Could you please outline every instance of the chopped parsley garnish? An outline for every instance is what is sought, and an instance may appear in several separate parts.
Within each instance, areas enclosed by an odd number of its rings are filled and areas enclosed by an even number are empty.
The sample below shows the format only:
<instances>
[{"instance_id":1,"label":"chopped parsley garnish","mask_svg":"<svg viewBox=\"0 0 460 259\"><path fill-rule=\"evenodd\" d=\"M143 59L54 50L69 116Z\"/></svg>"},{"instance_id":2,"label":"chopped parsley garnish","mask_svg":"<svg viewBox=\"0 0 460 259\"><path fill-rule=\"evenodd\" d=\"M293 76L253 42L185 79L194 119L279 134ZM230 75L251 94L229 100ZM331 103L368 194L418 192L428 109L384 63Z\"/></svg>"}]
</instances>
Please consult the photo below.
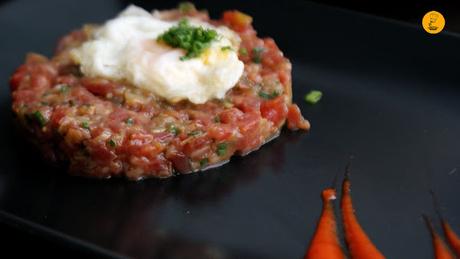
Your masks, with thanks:
<instances>
[{"instance_id":1,"label":"chopped parsley garnish","mask_svg":"<svg viewBox=\"0 0 460 259\"><path fill-rule=\"evenodd\" d=\"M239 54L242 56L247 56L248 54L248 52L246 48L245 47L241 47L239 50Z\"/></svg>"},{"instance_id":2,"label":"chopped parsley garnish","mask_svg":"<svg viewBox=\"0 0 460 259\"><path fill-rule=\"evenodd\" d=\"M186 54L179 59L182 61L197 57L203 53L210 45L210 43L218 38L218 35L216 31L212 29L206 29L202 27L191 26L188 21L189 20L184 19L179 22L177 26L173 26L167 31L159 36L157 39L158 42L163 42L170 46L174 48L180 48L186 51Z\"/></svg>"},{"instance_id":3,"label":"chopped parsley garnish","mask_svg":"<svg viewBox=\"0 0 460 259\"><path fill-rule=\"evenodd\" d=\"M134 120L131 118L127 118L125 121L126 124L129 125L133 125L134 124Z\"/></svg>"},{"instance_id":4,"label":"chopped parsley garnish","mask_svg":"<svg viewBox=\"0 0 460 259\"><path fill-rule=\"evenodd\" d=\"M42 114L40 111L36 111L32 114L34 118L37 122L38 122L41 127L42 127L46 126L47 120Z\"/></svg>"},{"instance_id":5,"label":"chopped parsley garnish","mask_svg":"<svg viewBox=\"0 0 460 259\"><path fill-rule=\"evenodd\" d=\"M89 129L88 130L90 129L89 122L85 121L83 122L82 122L80 126L85 129Z\"/></svg>"},{"instance_id":6,"label":"chopped parsley garnish","mask_svg":"<svg viewBox=\"0 0 460 259\"><path fill-rule=\"evenodd\" d=\"M181 13L187 13L191 11L196 10L196 9L193 3L189 2L181 2L180 4L179 2L178 8Z\"/></svg>"},{"instance_id":7,"label":"chopped parsley garnish","mask_svg":"<svg viewBox=\"0 0 460 259\"><path fill-rule=\"evenodd\" d=\"M112 139L111 139L107 142L109 146L113 148L116 147L116 142Z\"/></svg>"},{"instance_id":8,"label":"chopped parsley garnish","mask_svg":"<svg viewBox=\"0 0 460 259\"><path fill-rule=\"evenodd\" d=\"M279 97L279 92L275 90L270 93L269 93L262 91L259 92L259 96L264 99L270 100L276 98L278 95Z\"/></svg>"},{"instance_id":9,"label":"chopped parsley garnish","mask_svg":"<svg viewBox=\"0 0 460 259\"><path fill-rule=\"evenodd\" d=\"M261 63L262 59L262 54L265 50L265 48L261 47L254 47L252 51L253 57L252 59L254 63Z\"/></svg>"},{"instance_id":10,"label":"chopped parsley garnish","mask_svg":"<svg viewBox=\"0 0 460 259\"><path fill-rule=\"evenodd\" d=\"M215 123L220 123L220 118L218 115L214 117L213 120Z\"/></svg>"},{"instance_id":11,"label":"chopped parsley garnish","mask_svg":"<svg viewBox=\"0 0 460 259\"><path fill-rule=\"evenodd\" d=\"M203 132L199 130L194 130L190 132L189 131L188 136L196 136L201 134Z\"/></svg>"},{"instance_id":12,"label":"chopped parsley garnish","mask_svg":"<svg viewBox=\"0 0 460 259\"><path fill-rule=\"evenodd\" d=\"M68 85L64 84L60 85L59 89L60 93L64 93L64 94L69 92L70 88Z\"/></svg>"},{"instance_id":13,"label":"chopped parsley garnish","mask_svg":"<svg viewBox=\"0 0 460 259\"><path fill-rule=\"evenodd\" d=\"M181 132L179 128L178 128L173 124L169 124L167 127L167 129L168 131L176 136L180 134L180 132Z\"/></svg>"},{"instance_id":14,"label":"chopped parsley garnish","mask_svg":"<svg viewBox=\"0 0 460 259\"><path fill-rule=\"evenodd\" d=\"M311 104L315 104L321 100L322 96L322 92L317 90L313 90L306 94L304 98L306 102L310 103Z\"/></svg>"},{"instance_id":15,"label":"chopped parsley garnish","mask_svg":"<svg viewBox=\"0 0 460 259\"><path fill-rule=\"evenodd\" d=\"M224 156L226 154L228 145L226 144L228 143L219 143L217 146L216 153L220 156Z\"/></svg>"},{"instance_id":16,"label":"chopped parsley garnish","mask_svg":"<svg viewBox=\"0 0 460 259\"><path fill-rule=\"evenodd\" d=\"M220 50L225 51L230 51L234 49L230 46L225 46L220 48L222 49Z\"/></svg>"},{"instance_id":17,"label":"chopped parsley garnish","mask_svg":"<svg viewBox=\"0 0 460 259\"><path fill-rule=\"evenodd\" d=\"M205 159L201 159L199 162L201 168L203 168L207 166L209 162L209 159L207 158L203 158Z\"/></svg>"}]
</instances>

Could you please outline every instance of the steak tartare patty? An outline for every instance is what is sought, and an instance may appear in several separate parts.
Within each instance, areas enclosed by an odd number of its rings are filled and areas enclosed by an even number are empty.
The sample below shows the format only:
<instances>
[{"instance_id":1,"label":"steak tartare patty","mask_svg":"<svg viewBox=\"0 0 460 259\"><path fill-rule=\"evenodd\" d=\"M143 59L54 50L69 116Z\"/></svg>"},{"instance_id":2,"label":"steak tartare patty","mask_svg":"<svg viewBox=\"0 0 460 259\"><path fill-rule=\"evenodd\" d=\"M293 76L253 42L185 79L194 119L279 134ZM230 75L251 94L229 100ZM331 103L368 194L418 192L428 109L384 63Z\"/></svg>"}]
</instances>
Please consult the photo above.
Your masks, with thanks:
<instances>
[{"instance_id":1,"label":"steak tartare patty","mask_svg":"<svg viewBox=\"0 0 460 259\"><path fill-rule=\"evenodd\" d=\"M267 141L277 136L286 121L289 129L309 129L310 125L302 116L297 105L291 103L291 64L271 38L258 38L252 24L252 18L238 11L226 11L220 20L210 20L207 13L189 6L185 9L169 10L158 13L164 20L178 20L184 17L191 17L217 26L226 25L242 39L237 51L239 60L244 63L244 71L237 84L226 92L224 99L215 98L198 105L186 100L171 102L144 89L136 87L126 81L85 75L71 57L71 51L89 40L97 25L88 25L63 37L58 44L55 55L50 59L38 54L28 54L25 63L18 68L10 79L13 111L22 127L41 150L46 159L68 167L69 173L91 177L104 178L119 176L134 180L150 177L163 178L197 171L220 165L236 154L243 155L257 149Z\"/></svg>"}]
</instances>

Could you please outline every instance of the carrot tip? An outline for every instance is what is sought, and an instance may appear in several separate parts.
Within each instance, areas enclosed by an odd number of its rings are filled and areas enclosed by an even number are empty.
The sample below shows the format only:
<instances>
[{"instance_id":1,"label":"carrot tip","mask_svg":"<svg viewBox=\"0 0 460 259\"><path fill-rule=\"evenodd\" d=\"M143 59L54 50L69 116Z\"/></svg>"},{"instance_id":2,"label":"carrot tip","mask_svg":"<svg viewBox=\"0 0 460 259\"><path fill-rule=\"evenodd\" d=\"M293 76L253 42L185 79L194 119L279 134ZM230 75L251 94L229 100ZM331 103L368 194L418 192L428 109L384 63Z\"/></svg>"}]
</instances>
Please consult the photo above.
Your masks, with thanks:
<instances>
[{"instance_id":1,"label":"carrot tip","mask_svg":"<svg viewBox=\"0 0 460 259\"><path fill-rule=\"evenodd\" d=\"M432 222L430 217L425 214L422 214L422 217L426 225L430 231L430 232L434 233L435 232L434 229Z\"/></svg>"},{"instance_id":2,"label":"carrot tip","mask_svg":"<svg viewBox=\"0 0 460 259\"><path fill-rule=\"evenodd\" d=\"M348 180L350 179L351 169L351 161L352 163L351 159L347 164L345 168L345 173L344 177L345 179L343 180Z\"/></svg>"}]
</instances>

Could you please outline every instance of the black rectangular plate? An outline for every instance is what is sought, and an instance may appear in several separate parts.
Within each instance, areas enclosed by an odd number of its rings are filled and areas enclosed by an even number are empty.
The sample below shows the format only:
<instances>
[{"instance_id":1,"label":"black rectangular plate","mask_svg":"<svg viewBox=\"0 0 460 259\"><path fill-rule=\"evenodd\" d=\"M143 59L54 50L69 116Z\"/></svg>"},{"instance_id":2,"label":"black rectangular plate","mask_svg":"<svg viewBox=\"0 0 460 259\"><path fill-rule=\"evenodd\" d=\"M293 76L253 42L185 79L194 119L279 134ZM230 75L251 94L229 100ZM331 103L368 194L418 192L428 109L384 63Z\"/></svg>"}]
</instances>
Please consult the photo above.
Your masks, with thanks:
<instances>
[{"instance_id":1,"label":"black rectangular plate","mask_svg":"<svg viewBox=\"0 0 460 259\"><path fill-rule=\"evenodd\" d=\"M17 133L11 117L8 77L23 60L25 53L31 51L51 55L58 37L88 22L101 22L112 17L129 3L122 1L57 1L6 1L0 5L0 76L2 83L0 98L0 131L4 142L0 146L0 218L5 222L15 222L24 228L106 254L145 258L298 258L302 256L314 230L321 207L320 193L344 167L350 156L354 156L352 175L354 203L361 223L375 243L388 258L431 258L432 253L429 235L420 217L421 213L435 215L428 191L433 188L443 202L443 212L456 230L460 232L460 173L457 169L460 165L460 94L459 87L460 39L456 35L444 32L438 35L428 35L421 28L301 1L196 1L199 7L208 9L214 18L224 9L239 9L254 16L254 25L260 35L273 37L293 64L293 82L294 98L313 125L309 133L283 131L280 137L248 156L234 159L227 165L202 173L161 180L149 180L136 183L119 180L101 181L68 176L62 170L49 167L42 162L39 155ZM303 95L313 88L323 91L324 97L318 105L310 106L303 101ZM166 8L176 6L172 1L146 1L138 3L147 8Z\"/></svg>"}]
</instances>

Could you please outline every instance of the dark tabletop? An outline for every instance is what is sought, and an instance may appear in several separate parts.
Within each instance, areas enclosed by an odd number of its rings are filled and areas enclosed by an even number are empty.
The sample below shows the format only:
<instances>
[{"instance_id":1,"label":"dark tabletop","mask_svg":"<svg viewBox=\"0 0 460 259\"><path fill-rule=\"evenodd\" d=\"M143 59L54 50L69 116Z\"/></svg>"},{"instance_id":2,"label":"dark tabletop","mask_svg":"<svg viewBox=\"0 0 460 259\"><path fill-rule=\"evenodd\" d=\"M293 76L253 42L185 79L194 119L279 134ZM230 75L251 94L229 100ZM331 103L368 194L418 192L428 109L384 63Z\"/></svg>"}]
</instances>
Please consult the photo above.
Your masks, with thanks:
<instances>
[{"instance_id":1,"label":"dark tabletop","mask_svg":"<svg viewBox=\"0 0 460 259\"><path fill-rule=\"evenodd\" d=\"M458 67L459 55L456 49L460 41L455 33L460 31L460 10L455 4L431 1L403 2L396 6L387 2L350 1L346 3L325 0L303 5L295 1L297 9L291 9L287 3L281 5L280 10L295 15L305 15L306 27L300 23L293 24L293 33L306 33L312 39L302 42L306 49L299 50L298 42L283 36L285 32L269 17L258 11L256 15L256 28L264 35L272 35L294 64L294 88L297 101L315 127L307 136L285 131L279 139L246 158L237 159L214 176L207 175L210 181L202 183L199 175L164 183L153 181L128 185L115 181L103 186L97 182L61 176L41 163L13 131L9 117L9 95L1 94L2 125L7 137L2 147L3 158L21 161L7 163L6 170L16 163L23 169L18 175L0 174L0 183L9 183L0 187L0 197L17 197L18 204L9 199L0 200L2 208L48 226L85 237L106 247L135 248L128 240L140 240L136 231L155 226L136 225L136 222L150 222L147 217L155 217L170 230L197 232L193 227L175 226L174 222L200 222L195 212L202 213L212 225L227 224L221 229L229 236L235 228L246 228L250 231L258 209L269 207L276 215L259 218L261 224L272 224L274 233L283 238L280 246L292 247L291 255L303 250L308 242L320 208L319 192L347 162L350 155L355 155L354 192L364 226L378 233L373 239L390 255L402 258L406 245L402 242L392 245L391 238L406 238L408 248L411 240L417 240L421 247L417 258L428 258L429 239L418 215L423 212L433 213L428 193L430 187L438 191L455 226L460 226L458 215L460 208L457 204L459 175L456 169L459 165L457 134L460 130L457 96L459 80L454 66ZM85 22L100 22L128 4L124 1L110 2L94 1L93 9L83 15L70 9L81 10L76 2L50 1L32 1L0 1L0 22L8 39L0 40L0 51L5 69L0 71L1 80L6 81L13 68L23 61L17 56L31 50L49 55L58 36ZM0 238L6 240L0 253L28 254L85 257L100 256L98 249L65 241L66 237L53 238L53 233L43 234L19 219L5 222L0 226ZM434 38L420 32L420 20L424 13L432 9L441 11L447 19L446 33ZM185 251L201 250L186 233L178 238L162 239L164 233L155 233L154 237L163 243L165 251L181 245ZM47 17L26 26L18 22L40 10L57 10L65 8L67 17L58 16L62 23ZM302 96L311 86L324 90L325 98L318 106L308 106L302 102ZM235 246L232 252L235 256L257 258L265 253L252 254L239 249L242 244L232 240L217 240ZM64 218L70 213L90 218L95 230L87 233L81 231L83 219ZM134 1L148 8L174 6L166 1ZM232 6L225 0L225 6L255 10L254 5L243 0ZM120 229L128 237L107 239L111 228ZM123 221L105 220L108 213L124 213ZM373 18L354 13L356 11L389 18L409 24ZM230 216L249 225L245 226L218 221ZM102 202L111 195L129 206L121 208L117 202ZM230 206L242 206L247 212L246 216L235 213ZM353 31L345 31L334 23L340 21L349 24ZM72 209L89 206L95 211L86 214ZM5 12L20 6L28 8L19 13ZM87 194L82 199L79 187L84 182ZM265 2L264 8L274 11L276 4ZM402 179L399 184L389 186L389 179ZM29 35L24 32L41 30L43 34ZM391 227L402 222L406 223L399 230ZM377 215L391 210L384 220ZM255 245L263 249L267 244L255 241ZM208 209L215 209L219 212L215 218ZM32 169L51 171L40 175ZM302 185L307 181L311 183L307 191ZM212 238L202 233L203 241ZM244 168L239 172L232 172L233 168ZM153 212L154 208L161 208L161 213ZM284 251L273 249L278 256ZM87 201L94 194L94 203ZM184 210L181 215L174 214L178 210ZM369 170L381 176L373 177ZM284 210L295 205L296 210ZM411 214L399 214L410 209ZM131 215L130 210L142 213ZM128 250L126 254L137 254ZM201 191L189 190L196 187Z\"/></svg>"},{"instance_id":2,"label":"dark tabletop","mask_svg":"<svg viewBox=\"0 0 460 259\"><path fill-rule=\"evenodd\" d=\"M446 25L445 29L454 32L460 32L460 1L438 0L420 0L398 1L379 1L351 0L346 1L332 0L312 0L315 2L336 7L359 12L371 15L388 18L413 24L420 26L423 15L429 11L434 10L442 13L446 20Z\"/></svg>"}]
</instances>

